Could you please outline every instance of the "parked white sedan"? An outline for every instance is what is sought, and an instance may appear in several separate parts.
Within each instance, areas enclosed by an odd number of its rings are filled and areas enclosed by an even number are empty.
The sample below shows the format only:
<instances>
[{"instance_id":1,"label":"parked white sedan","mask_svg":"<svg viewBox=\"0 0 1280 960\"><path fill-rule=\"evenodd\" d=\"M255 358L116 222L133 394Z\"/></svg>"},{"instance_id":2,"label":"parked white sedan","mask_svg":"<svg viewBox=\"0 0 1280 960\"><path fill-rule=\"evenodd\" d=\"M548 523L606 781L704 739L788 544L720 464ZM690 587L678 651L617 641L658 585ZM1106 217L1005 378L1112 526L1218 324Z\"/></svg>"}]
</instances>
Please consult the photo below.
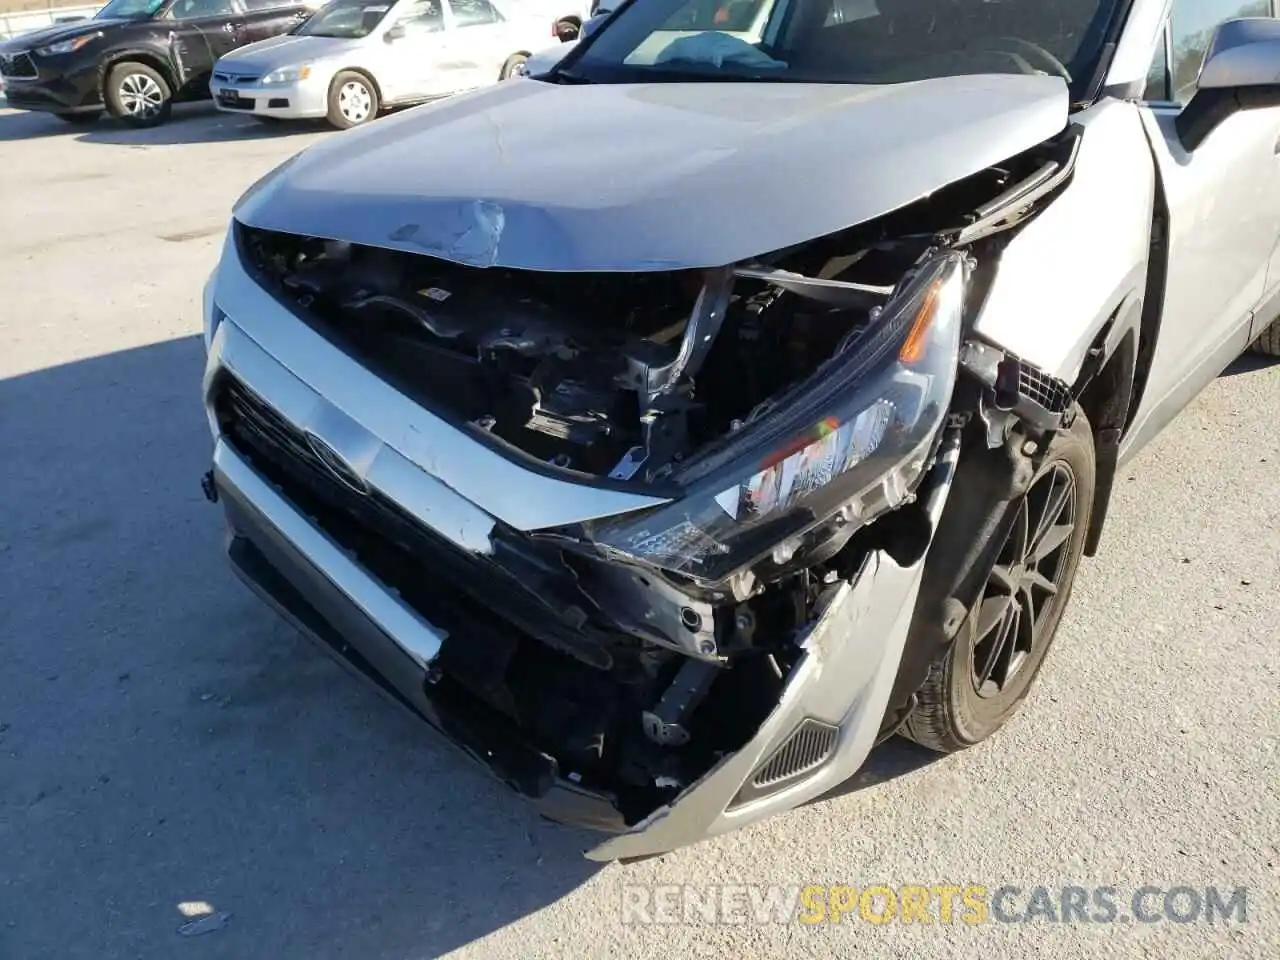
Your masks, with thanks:
<instances>
[{"instance_id":1,"label":"parked white sedan","mask_svg":"<svg viewBox=\"0 0 1280 960\"><path fill-rule=\"evenodd\" d=\"M218 109L269 119L326 118L335 127L346 128L368 122L386 107L414 104L494 83L511 75L532 53L556 41L555 21L537 6L499 0L333 0L290 33L245 46L218 61L212 73L211 92Z\"/></svg>"}]
</instances>

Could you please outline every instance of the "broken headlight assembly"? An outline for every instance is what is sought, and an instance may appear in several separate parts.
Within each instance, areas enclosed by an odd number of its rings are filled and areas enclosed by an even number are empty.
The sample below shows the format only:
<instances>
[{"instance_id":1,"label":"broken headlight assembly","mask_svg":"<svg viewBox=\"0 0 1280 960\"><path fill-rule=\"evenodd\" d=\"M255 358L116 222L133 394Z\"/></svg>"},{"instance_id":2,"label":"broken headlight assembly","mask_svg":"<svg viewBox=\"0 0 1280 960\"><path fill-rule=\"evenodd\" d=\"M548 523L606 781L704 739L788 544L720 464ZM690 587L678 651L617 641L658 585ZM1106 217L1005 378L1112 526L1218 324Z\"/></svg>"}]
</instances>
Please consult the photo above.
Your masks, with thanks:
<instances>
[{"instance_id":1,"label":"broken headlight assembly","mask_svg":"<svg viewBox=\"0 0 1280 960\"><path fill-rule=\"evenodd\" d=\"M577 538L612 560L655 568L710 586L765 561L785 566L814 526L832 520L851 531L909 499L929 461L954 388L969 261L959 252L931 252L906 276L869 324L853 332L812 376L757 408L748 419L716 446L677 468L669 478L687 491L680 499L651 511L586 523Z\"/></svg>"}]
</instances>

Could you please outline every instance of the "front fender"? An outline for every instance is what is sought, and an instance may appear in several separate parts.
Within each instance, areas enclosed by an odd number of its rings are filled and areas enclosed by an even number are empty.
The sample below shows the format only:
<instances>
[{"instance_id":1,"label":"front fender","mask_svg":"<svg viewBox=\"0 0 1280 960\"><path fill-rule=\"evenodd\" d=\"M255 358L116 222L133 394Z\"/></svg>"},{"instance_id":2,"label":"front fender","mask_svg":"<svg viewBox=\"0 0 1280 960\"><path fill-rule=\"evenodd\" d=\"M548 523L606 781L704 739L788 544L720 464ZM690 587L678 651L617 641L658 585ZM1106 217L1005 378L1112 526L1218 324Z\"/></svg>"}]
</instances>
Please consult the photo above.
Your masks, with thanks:
<instances>
[{"instance_id":1,"label":"front fender","mask_svg":"<svg viewBox=\"0 0 1280 960\"><path fill-rule=\"evenodd\" d=\"M1072 118L1085 131L1073 178L1061 195L1009 241L1000 258L992 286L974 325L976 335L1067 383L1075 383L1100 332L1114 316L1130 326L1140 317L1149 259L1157 174L1136 105L1107 99ZM1113 349L1127 331L1115 328L1108 332L1107 347Z\"/></svg>"},{"instance_id":2,"label":"front fender","mask_svg":"<svg viewBox=\"0 0 1280 960\"><path fill-rule=\"evenodd\" d=\"M130 45L113 51L103 58L98 69L98 88L105 101L107 77L113 67L120 63L131 61L143 63L156 69L164 76L174 94L180 90L185 82L169 50L140 45Z\"/></svg>"}]
</instances>

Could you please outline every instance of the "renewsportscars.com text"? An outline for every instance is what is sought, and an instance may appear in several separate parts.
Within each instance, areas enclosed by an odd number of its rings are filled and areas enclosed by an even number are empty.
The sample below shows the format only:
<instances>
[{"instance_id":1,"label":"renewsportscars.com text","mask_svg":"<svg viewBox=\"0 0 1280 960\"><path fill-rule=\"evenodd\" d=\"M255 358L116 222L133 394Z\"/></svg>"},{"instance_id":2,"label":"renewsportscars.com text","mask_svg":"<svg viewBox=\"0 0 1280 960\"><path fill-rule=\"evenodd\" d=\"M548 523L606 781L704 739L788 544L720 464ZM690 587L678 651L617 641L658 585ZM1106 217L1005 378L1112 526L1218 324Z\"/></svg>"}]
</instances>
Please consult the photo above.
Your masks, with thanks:
<instances>
[{"instance_id":1,"label":"renewsportscars.com text","mask_svg":"<svg viewBox=\"0 0 1280 960\"><path fill-rule=\"evenodd\" d=\"M806 885L624 885L622 889L622 922L632 924L670 924L693 923L753 924L801 923L810 925L844 923L956 924L973 926L994 923L1112 924L1116 923L1239 924L1248 922L1248 888L1167 884L1123 888L1107 885L936 884Z\"/></svg>"}]
</instances>

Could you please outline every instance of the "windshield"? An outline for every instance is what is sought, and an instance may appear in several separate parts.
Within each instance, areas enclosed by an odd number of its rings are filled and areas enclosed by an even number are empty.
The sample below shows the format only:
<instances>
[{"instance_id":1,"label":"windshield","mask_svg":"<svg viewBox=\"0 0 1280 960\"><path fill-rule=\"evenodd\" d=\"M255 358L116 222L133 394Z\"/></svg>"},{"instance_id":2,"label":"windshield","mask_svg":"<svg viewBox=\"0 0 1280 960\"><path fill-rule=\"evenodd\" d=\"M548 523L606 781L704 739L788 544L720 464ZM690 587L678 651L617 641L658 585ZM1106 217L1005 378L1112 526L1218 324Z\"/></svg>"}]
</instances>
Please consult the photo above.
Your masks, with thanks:
<instances>
[{"instance_id":1,"label":"windshield","mask_svg":"<svg viewBox=\"0 0 1280 960\"><path fill-rule=\"evenodd\" d=\"M393 6L388 0L333 0L296 28L292 33L299 35L355 39L367 36L376 28Z\"/></svg>"},{"instance_id":2,"label":"windshield","mask_svg":"<svg viewBox=\"0 0 1280 960\"><path fill-rule=\"evenodd\" d=\"M98 19L123 18L143 18L153 16L163 5L165 0L111 0L93 16Z\"/></svg>"},{"instance_id":3,"label":"windshield","mask_svg":"<svg viewBox=\"0 0 1280 960\"><path fill-rule=\"evenodd\" d=\"M1077 92L1091 80L1111 23L1123 0L645 0L626 5L613 21L602 27L566 66L568 74L595 82L633 82L719 80L764 80L833 83L882 84L975 73L1049 74L1063 77Z\"/></svg>"}]
</instances>

